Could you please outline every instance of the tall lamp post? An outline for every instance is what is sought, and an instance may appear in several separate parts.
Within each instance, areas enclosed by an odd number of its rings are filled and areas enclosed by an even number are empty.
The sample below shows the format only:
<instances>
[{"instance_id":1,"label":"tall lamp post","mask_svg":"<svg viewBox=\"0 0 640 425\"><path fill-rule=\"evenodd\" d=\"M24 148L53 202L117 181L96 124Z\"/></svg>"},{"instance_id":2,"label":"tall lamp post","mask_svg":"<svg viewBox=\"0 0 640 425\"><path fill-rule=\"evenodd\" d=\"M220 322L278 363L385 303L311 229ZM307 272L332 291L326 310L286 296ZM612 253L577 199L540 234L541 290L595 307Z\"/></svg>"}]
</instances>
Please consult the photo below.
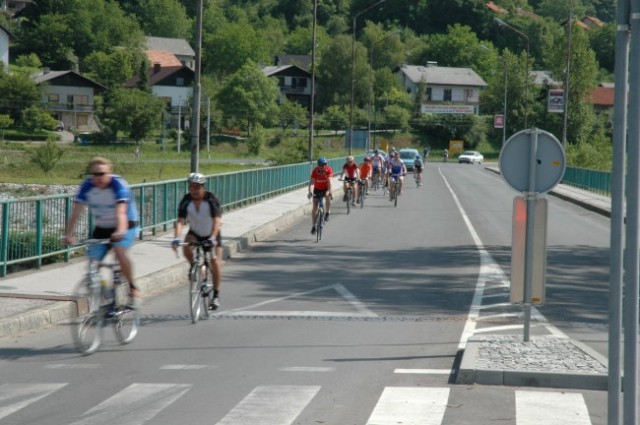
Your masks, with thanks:
<instances>
[{"instance_id":1,"label":"tall lamp post","mask_svg":"<svg viewBox=\"0 0 640 425\"><path fill-rule=\"evenodd\" d=\"M529 80L529 66L530 46L530 42L529 37L520 31L498 18L494 18L494 22L496 22L499 26L507 28L521 37L526 41L526 47L527 51L525 71L525 95L524 104L525 114L524 125L525 129L528 128L528 102Z\"/></svg>"},{"instance_id":2,"label":"tall lamp post","mask_svg":"<svg viewBox=\"0 0 640 425\"><path fill-rule=\"evenodd\" d=\"M572 10L572 5L570 1L569 8L569 14L567 22L568 37L567 48L567 59L565 79L563 90L563 129L562 140L563 148L566 149L567 141L568 112L569 94L570 71L572 43L572 29L573 25Z\"/></svg>"},{"instance_id":3,"label":"tall lamp post","mask_svg":"<svg viewBox=\"0 0 640 425\"><path fill-rule=\"evenodd\" d=\"M352 50L351 73L351 85L350 106L349 129L349 133L348 152L350 156L352 153L353 132L354 110L355 81L355 53L356 31L356 22L358 17L370 10L385 2L387 0L380 0L354 15L352 26Z\"/></svg>"},{"instance_id":4,"label":"tall lamp post","mask_svg":"<svg viewBox=\"0 0 640 425\"><path fill-rule=\"evenodd\" d=\"M313 0L313 13L312 36L312 45L311 68L311 76L310 99L309 131L308 150L308 158L311 168L313 161L314 135L315 92L315 74L317 33L317 4L318 0Z\"/></svg>"},{"instance_id":5,"label":"tall lamp post","mask_svg":"<svg viewBox=\"0 0 640 425\"><path fill-rule=\"evenodd\" d=\"M194 102L193 115L192 119L193 123L191 142L191 161L190 168L191 172L198 172L199 164L200 121L201 109L201 66L202 26L203 0L198 0L197 5L196 28L196 46L195 69L194 89L193 94Z\"/></svg>"}]
</instances>

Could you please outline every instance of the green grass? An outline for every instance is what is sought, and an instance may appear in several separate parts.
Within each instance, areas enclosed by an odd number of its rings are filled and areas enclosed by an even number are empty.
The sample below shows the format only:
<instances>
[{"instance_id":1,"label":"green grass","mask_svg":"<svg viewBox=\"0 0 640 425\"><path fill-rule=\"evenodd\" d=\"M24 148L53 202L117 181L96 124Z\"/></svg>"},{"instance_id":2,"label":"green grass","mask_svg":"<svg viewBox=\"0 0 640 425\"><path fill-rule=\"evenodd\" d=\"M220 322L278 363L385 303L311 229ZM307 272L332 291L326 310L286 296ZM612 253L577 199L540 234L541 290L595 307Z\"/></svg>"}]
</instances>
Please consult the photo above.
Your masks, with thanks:
<instances>
[{"instance_id":1,"label":"green grass","mask_svg":"<svg viewBox=\"0 0 640 425\"><path fill-rule=\"evenodd\" d=\"M114 164L114 173L122 175L131 184L184 178L190 173L191 153L187 147L178 153L174 142L169 138L165 150L153 140L139 144L141 154L139 162L134 156L136 145L131 143L91 144L84 146L76 144L60 145L65 152L48 176L35 164L31 162L31 156L33 151L43 145L43 142L16 142L0 141L0 183L65 184L79 184L87 174L86 167L92 157L101 156L109 158ZM249 155L245 141L226 137L212 138L209 153L204 145L199 153L199 171L207 175L231 172L252 168L258 165L241 164L239 159L257 160ZM260 159L270 159L297 145L305 153L308 148L308 132L298 129L298 135L294 138L287 132L273 129L269 130L268 139L260 154ZM332 158L348 155L344 144L344 134L323 133L314 137L314 159L320 156ZM376 147L387 150L393 146L397 149L404 147L414 147L422 151L423 141L414 135L403 133L377 133L375 137ZM437 147L433 147L430 155L432 159L440 153ZM362 154L364 149L351 149L354 155ZM492 153L483 149L486 158L492 158ZM302 161L306 160L306 152ZM496 159L499 152L495 152Z\"/></svg>"}]
</instances>

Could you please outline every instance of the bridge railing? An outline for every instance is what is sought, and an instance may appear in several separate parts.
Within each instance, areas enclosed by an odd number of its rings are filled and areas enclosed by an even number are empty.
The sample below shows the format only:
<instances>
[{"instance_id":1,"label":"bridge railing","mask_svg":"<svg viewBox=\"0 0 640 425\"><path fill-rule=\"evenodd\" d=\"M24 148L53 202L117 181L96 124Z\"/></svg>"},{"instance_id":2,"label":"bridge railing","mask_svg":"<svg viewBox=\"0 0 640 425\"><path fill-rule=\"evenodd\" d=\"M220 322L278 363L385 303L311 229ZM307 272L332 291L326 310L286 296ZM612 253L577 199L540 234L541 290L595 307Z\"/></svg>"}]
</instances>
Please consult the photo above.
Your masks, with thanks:
<instances>
[{"instance_id":1,"label":"bridge railing","mask_svg":"<svg viewBox=\"0 0 640 425\"><path fill-rule=\"evenodd\" d=\"M62 237L72 208L74 194L67 194L0 200L0 278L15 271L41 267L45 264L69 260L76 250L64 246ZM207 176L206 188L218 196L225 211L248 205L308 185L312 163L296 164L255 169ZM176 219L178 203L188 191L187 179L176 179L152 183L132 184L132 191L140 212L141 237L162 233L172 229ZM81 239L87 237L92 226L90 214L86 210L76 225L75 234ZM340 171L345 158L329 159L329 164L334 170Z\"/></svg>"},{"instance_id":2,"label":"bridge railing","mask_svg":"<svg viewBox=\"0 0 640 425\"><path fill-rule=\"evenodd\" d=\"M611 176L610 172L572 167L567 167L561 183L597 193L605 195L610 195L611 191Z\"/></svg>"}]
</instances>

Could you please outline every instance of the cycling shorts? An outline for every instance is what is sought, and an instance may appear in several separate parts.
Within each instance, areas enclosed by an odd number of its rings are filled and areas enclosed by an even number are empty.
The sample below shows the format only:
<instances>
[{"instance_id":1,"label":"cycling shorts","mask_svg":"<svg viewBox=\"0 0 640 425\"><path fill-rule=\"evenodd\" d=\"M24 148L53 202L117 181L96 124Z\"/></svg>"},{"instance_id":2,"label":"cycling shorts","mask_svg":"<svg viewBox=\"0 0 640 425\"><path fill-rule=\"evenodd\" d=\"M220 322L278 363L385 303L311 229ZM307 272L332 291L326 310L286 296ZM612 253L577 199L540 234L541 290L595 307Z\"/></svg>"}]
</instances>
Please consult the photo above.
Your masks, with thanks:
<instances>
[{"instance_id":1,"label":"cycling shorts","mask_svg":"<svg viewBox=\"0 0 640 425\"><path fill-rule=\"evenodd\" d=\"M212 238L209 236L200 236L190 230L189 230L187 234L187 235L191 235L195 237L197 241L202 243L203 242ZM221 232L218 232L218 234L216 238L215 237L217 247L222 247L222 241ZM204 250L206 251L210 249L210 248L205 247Z\"/></svg>"},{"instance_id":2,"label":"cycling shorts","mask_svg":"<svg viewBox=\"0 0 640 425\"><path fill-rule=\"evenodd\" d=\"M328 190L321 190L314 188L313 191L313 197L316 199L320 199L326 196L326 193L330 191Z\"/></svg>"},{"instance_id":3,"label":"cycling shorts","mask_svg":"<svg viewBox=\"0 0 640 425\"><path fill-rule=\"evenodd\" d=\"M422 172L423 166L419 165L414 165L416 172L420 173Z\"/></svg>"},{"instance_id":4,"label":"cycling shorts","mask_svg":"<svg viewBox=\"0 0 640 425\"><path fill-rule=\"evenodd\" d=\"M121 246L128 250L133 245L136 238L140 231L140 229L137 225L136 227L130 227L120 241L107 244L99 244L90 246L88 253L89 258L102 261L112 246ZM91 236L96 239L109 239L116 229L108 228L100 228L96 227Z\"/></svg>"}]
</instances>

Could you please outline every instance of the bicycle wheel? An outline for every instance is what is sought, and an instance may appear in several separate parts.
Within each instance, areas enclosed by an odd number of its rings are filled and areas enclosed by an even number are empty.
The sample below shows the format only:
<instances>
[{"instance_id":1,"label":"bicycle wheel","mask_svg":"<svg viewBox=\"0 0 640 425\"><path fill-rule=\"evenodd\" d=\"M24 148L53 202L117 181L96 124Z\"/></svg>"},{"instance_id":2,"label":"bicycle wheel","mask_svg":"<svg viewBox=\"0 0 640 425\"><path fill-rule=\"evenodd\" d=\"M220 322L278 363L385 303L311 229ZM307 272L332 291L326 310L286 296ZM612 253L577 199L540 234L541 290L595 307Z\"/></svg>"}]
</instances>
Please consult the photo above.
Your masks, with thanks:
<instances>
[{"instance_id":1,"label":"bicycle wheel","mask_svg":"<svg viewBox=\"0 0 640 425\"><path fill-rule=\"evenodd\" d=\"M361 209L364 208L365 199L366 195L366 185L361 185L360 188L360 205Z\"/></svg>"},{"instance_id":2,"label":"bicycle wheel","mask_svg":"<svg viewBox=\"0 0 640 425\"><path fill-rule=\"evenodd\" d=\"M211 279L211 274L210 270L208 266L205 266L203 272L205 275L206 280L202 279L200 287L201 289L200 293L201 295L203 315L206 319L210 318L211 312L209 309L209 304L213 299L213 284L208 281Z\"/></svg>"},{"instance_id":3,"label":"bicycle wheel","mask_svg":"<svg viewBox=\"0 0 640 425\"><path fill-rule=\"evenodd\" d=\"M189 298L191 319L194 324L199 320L202 305L201 300L201 293L200 289L201 285L201 274L198 270L198 266L194 265L190 273L191 278L190 283Z\"/></svg>"},{"instance_id":4,"label":"bicycle wheel","mask_svg":"<svg viewBox=\"0 0 640 425\"><path fill-rule=\"evenodd\" d=\"M324 210L322 209L318 209L316 223L316 242L320 241L322 237L322 233L324 225Z\"/></svg>"},{"instance_id":5,"label":"bicycle wheel","mask_svg":"<svg viewBox=\"0 0 640 425\"><path fill-rule=\"evenodd\" d=\"M137 311L128 307L129 297L129 287L125 284L118 284L115 289L115 306L114 306L116 314L111 320L116 338L121 344L127 344L131 342L137 334L139 325L139 319Z\"/></svg>"},{"instance_id":6,"label":"bicycle wheel","mask_svg":"<svg viewBox=\"0 0 640 425\"><path fill-rule=\"evenodd\" d=\"M75 348L80 352L86 355L91 354L97 350L101 343L104 319L103 312L100 306L101 295L100 294L100 287L91 288L88 284L87 280L83 279L77 285L74 291L74 295L77 301L78 314L77 318L73 321L71 328L72 336Z\"/></svg>"},{"instance_id":7,"label":"bicycle wheel","mask_svg":"<svg viewBox=\"0 0 640 425\"><path fill-rule=\"evenodd\" d=\"M399 185L400 184L396 183L394 185L394 207L397 207L399 194Z\"/></svg>"},{"instance_id":8,"label":"bicycle wheel","mask_svg":"<svg viewBox=\"0 0 640 425\"><path fill-rule=\"evenodd\" d=\"M347 214L349 214L352 200L352 190L350 187L347 189L346 202L346 206Z\"/></svg>"}]
</instances>

